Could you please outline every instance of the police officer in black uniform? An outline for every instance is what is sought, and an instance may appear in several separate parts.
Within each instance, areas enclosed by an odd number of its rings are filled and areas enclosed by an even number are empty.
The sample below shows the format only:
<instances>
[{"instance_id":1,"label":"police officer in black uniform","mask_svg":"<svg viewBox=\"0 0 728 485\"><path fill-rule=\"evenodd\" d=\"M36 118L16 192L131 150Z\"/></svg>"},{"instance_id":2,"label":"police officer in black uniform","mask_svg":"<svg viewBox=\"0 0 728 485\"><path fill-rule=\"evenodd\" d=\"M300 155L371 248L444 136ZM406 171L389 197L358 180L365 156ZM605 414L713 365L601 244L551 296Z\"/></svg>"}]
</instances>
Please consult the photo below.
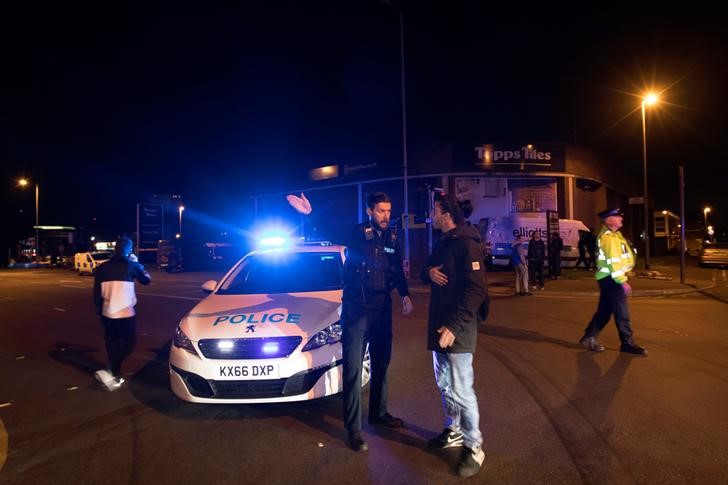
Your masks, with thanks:
<instances>
[{"instance_id":1,"label":"police officer in black uniform","mask_svg":"<svg viewBox=\"0 0 728 485\"><path fill-rule=\"evenodd\" d=\"M370 424L394 428L404 428L404 421L387 413L387 370L391 359L392 339L392 306L391 291L396 287L402 299L403 314L410 314L413 308L404 274L396 231L388 227L391 214L391 200L384 192L374 192L367 199L368 223L357 225L351 234L342 234L337 238L328 238L347 246L347 257L344 268L344 285L342 302L343 392L343 406L345 426L348 432L348 445L356 451L366 451L368 447L361 434L361 397L362 363L367 342L371 358L371 379L368 417ZM289 204L301 214L310 215L313 211L310 203L303 193L300 197L293 195L286 196Z\"/></svg>"}]
</instances>

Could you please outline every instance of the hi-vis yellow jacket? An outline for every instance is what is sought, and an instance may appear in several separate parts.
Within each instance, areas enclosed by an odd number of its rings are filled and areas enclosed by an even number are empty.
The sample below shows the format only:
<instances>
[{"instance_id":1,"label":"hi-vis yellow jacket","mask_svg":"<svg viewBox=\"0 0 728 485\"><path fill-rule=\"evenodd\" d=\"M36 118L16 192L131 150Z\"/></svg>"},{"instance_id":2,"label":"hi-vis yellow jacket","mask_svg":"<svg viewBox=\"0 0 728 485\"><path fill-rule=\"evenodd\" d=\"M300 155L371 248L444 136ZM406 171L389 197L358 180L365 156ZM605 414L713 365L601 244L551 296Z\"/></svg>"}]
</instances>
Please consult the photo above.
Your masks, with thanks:
<instances>
[{"instance_id":1,"label":"hi-vis yellow jacket","mask_svg":"<svg viewBox=\"0 0 728 485\"><path fill-rule=\"evenodd\" d=\"M611 276L614 281L621 284L627 281L628 279L626 274L634 267L635 261L634 254L629 244L619 231L611 231L604 225L597 236L599 252L597 262L597 271L595 276L598 281L606 277Z\"/></svg>"}]
</instances>

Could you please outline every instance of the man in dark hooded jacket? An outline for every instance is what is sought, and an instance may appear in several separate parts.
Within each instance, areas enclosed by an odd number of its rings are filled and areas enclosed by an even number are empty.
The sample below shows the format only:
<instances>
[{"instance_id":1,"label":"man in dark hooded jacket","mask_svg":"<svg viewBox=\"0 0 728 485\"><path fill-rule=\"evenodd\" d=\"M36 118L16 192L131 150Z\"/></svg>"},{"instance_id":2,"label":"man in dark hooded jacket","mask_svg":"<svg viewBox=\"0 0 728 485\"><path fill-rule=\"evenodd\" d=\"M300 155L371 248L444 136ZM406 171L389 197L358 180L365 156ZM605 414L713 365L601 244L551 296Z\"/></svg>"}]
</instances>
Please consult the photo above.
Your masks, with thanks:
<instances>
[{"instance_id":1,"label":"man in dark hooded jacket","mask_svg":"<svg viewBox=\"0 0 728 485\"><path fill-rule=\"evenodd\" d=\"M436 383L441 394L445 416L445 429L440 435L430 440L429 446L439 449L462 446L463 450L457 468L457 473L462 476L472 476L478 472L483 462L482 435L479 426L479 410L474 388L473 357L476 345L478 324L482 317L482 307L487 301L487 292L479 232L472 226L465 224L462 206L454 196L448 195L436 200L432 218L434 227L443 232L422 272L423 282L431 284L431 297L428 322L428 347L433 353Z\"/></svg>"}]
</instances>

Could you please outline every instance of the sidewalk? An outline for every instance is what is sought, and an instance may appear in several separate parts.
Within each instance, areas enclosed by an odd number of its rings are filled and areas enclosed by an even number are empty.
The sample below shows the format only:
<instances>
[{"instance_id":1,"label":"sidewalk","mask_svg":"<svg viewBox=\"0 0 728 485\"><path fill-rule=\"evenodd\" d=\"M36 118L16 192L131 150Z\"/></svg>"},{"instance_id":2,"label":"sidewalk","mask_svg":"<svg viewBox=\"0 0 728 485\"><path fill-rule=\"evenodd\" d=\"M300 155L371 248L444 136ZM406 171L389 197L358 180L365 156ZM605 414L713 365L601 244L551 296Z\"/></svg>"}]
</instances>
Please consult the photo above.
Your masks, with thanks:
<instances>
[{"instance_id":1,"label":"sidewalk","mask_svg":"<svg viewBox=\"0 0 728 485\"><path fill-rule=\"evenodd\" d=\"M685 284L680 284L680 262L677 256L652 258L650 270L637 269L629 275L629 282L633 289L633 297L643 297L684 294L705 290L715 286L712 270L698 267L695 258L687 258L685 265ZM544 291L536 290L532 293L536 296L589 296L597 298L599 294L594 272L581 269L563 268L561 277L557 280L551 280L546 272ZM515 283L513 271L499 268L488 270L488 284L490 296L498 297L514 296ZM426 293L430 290L417 278L410 278L410 286L414 293ZM644 261L640 260L637 264L641 267Z\"/></svg>"}]
</instances>

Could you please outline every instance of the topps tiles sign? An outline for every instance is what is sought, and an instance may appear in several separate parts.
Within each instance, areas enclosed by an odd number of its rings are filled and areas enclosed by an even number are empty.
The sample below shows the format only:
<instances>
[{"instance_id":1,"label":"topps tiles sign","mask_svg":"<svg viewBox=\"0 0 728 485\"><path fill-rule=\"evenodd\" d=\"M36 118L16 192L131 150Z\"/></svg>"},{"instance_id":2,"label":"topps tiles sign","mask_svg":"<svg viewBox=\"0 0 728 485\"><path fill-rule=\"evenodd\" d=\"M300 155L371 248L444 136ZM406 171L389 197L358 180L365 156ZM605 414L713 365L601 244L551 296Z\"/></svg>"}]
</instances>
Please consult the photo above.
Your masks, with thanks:
<instances>
[{"instance_id":1,"label":"topps tiles sign","mask_svg":"<svg viewBox=\"0 0 728 485\"><path fill-rule=\"evenodd\" d=\"M500 172L535 172L544 171L563 172L565 168L565 151L563 147L552 145L536 145L532 144L522 145L507 145L485 144L474 148L477 159L475 167L481 170Z\"/></svg>"}]
</instances>

